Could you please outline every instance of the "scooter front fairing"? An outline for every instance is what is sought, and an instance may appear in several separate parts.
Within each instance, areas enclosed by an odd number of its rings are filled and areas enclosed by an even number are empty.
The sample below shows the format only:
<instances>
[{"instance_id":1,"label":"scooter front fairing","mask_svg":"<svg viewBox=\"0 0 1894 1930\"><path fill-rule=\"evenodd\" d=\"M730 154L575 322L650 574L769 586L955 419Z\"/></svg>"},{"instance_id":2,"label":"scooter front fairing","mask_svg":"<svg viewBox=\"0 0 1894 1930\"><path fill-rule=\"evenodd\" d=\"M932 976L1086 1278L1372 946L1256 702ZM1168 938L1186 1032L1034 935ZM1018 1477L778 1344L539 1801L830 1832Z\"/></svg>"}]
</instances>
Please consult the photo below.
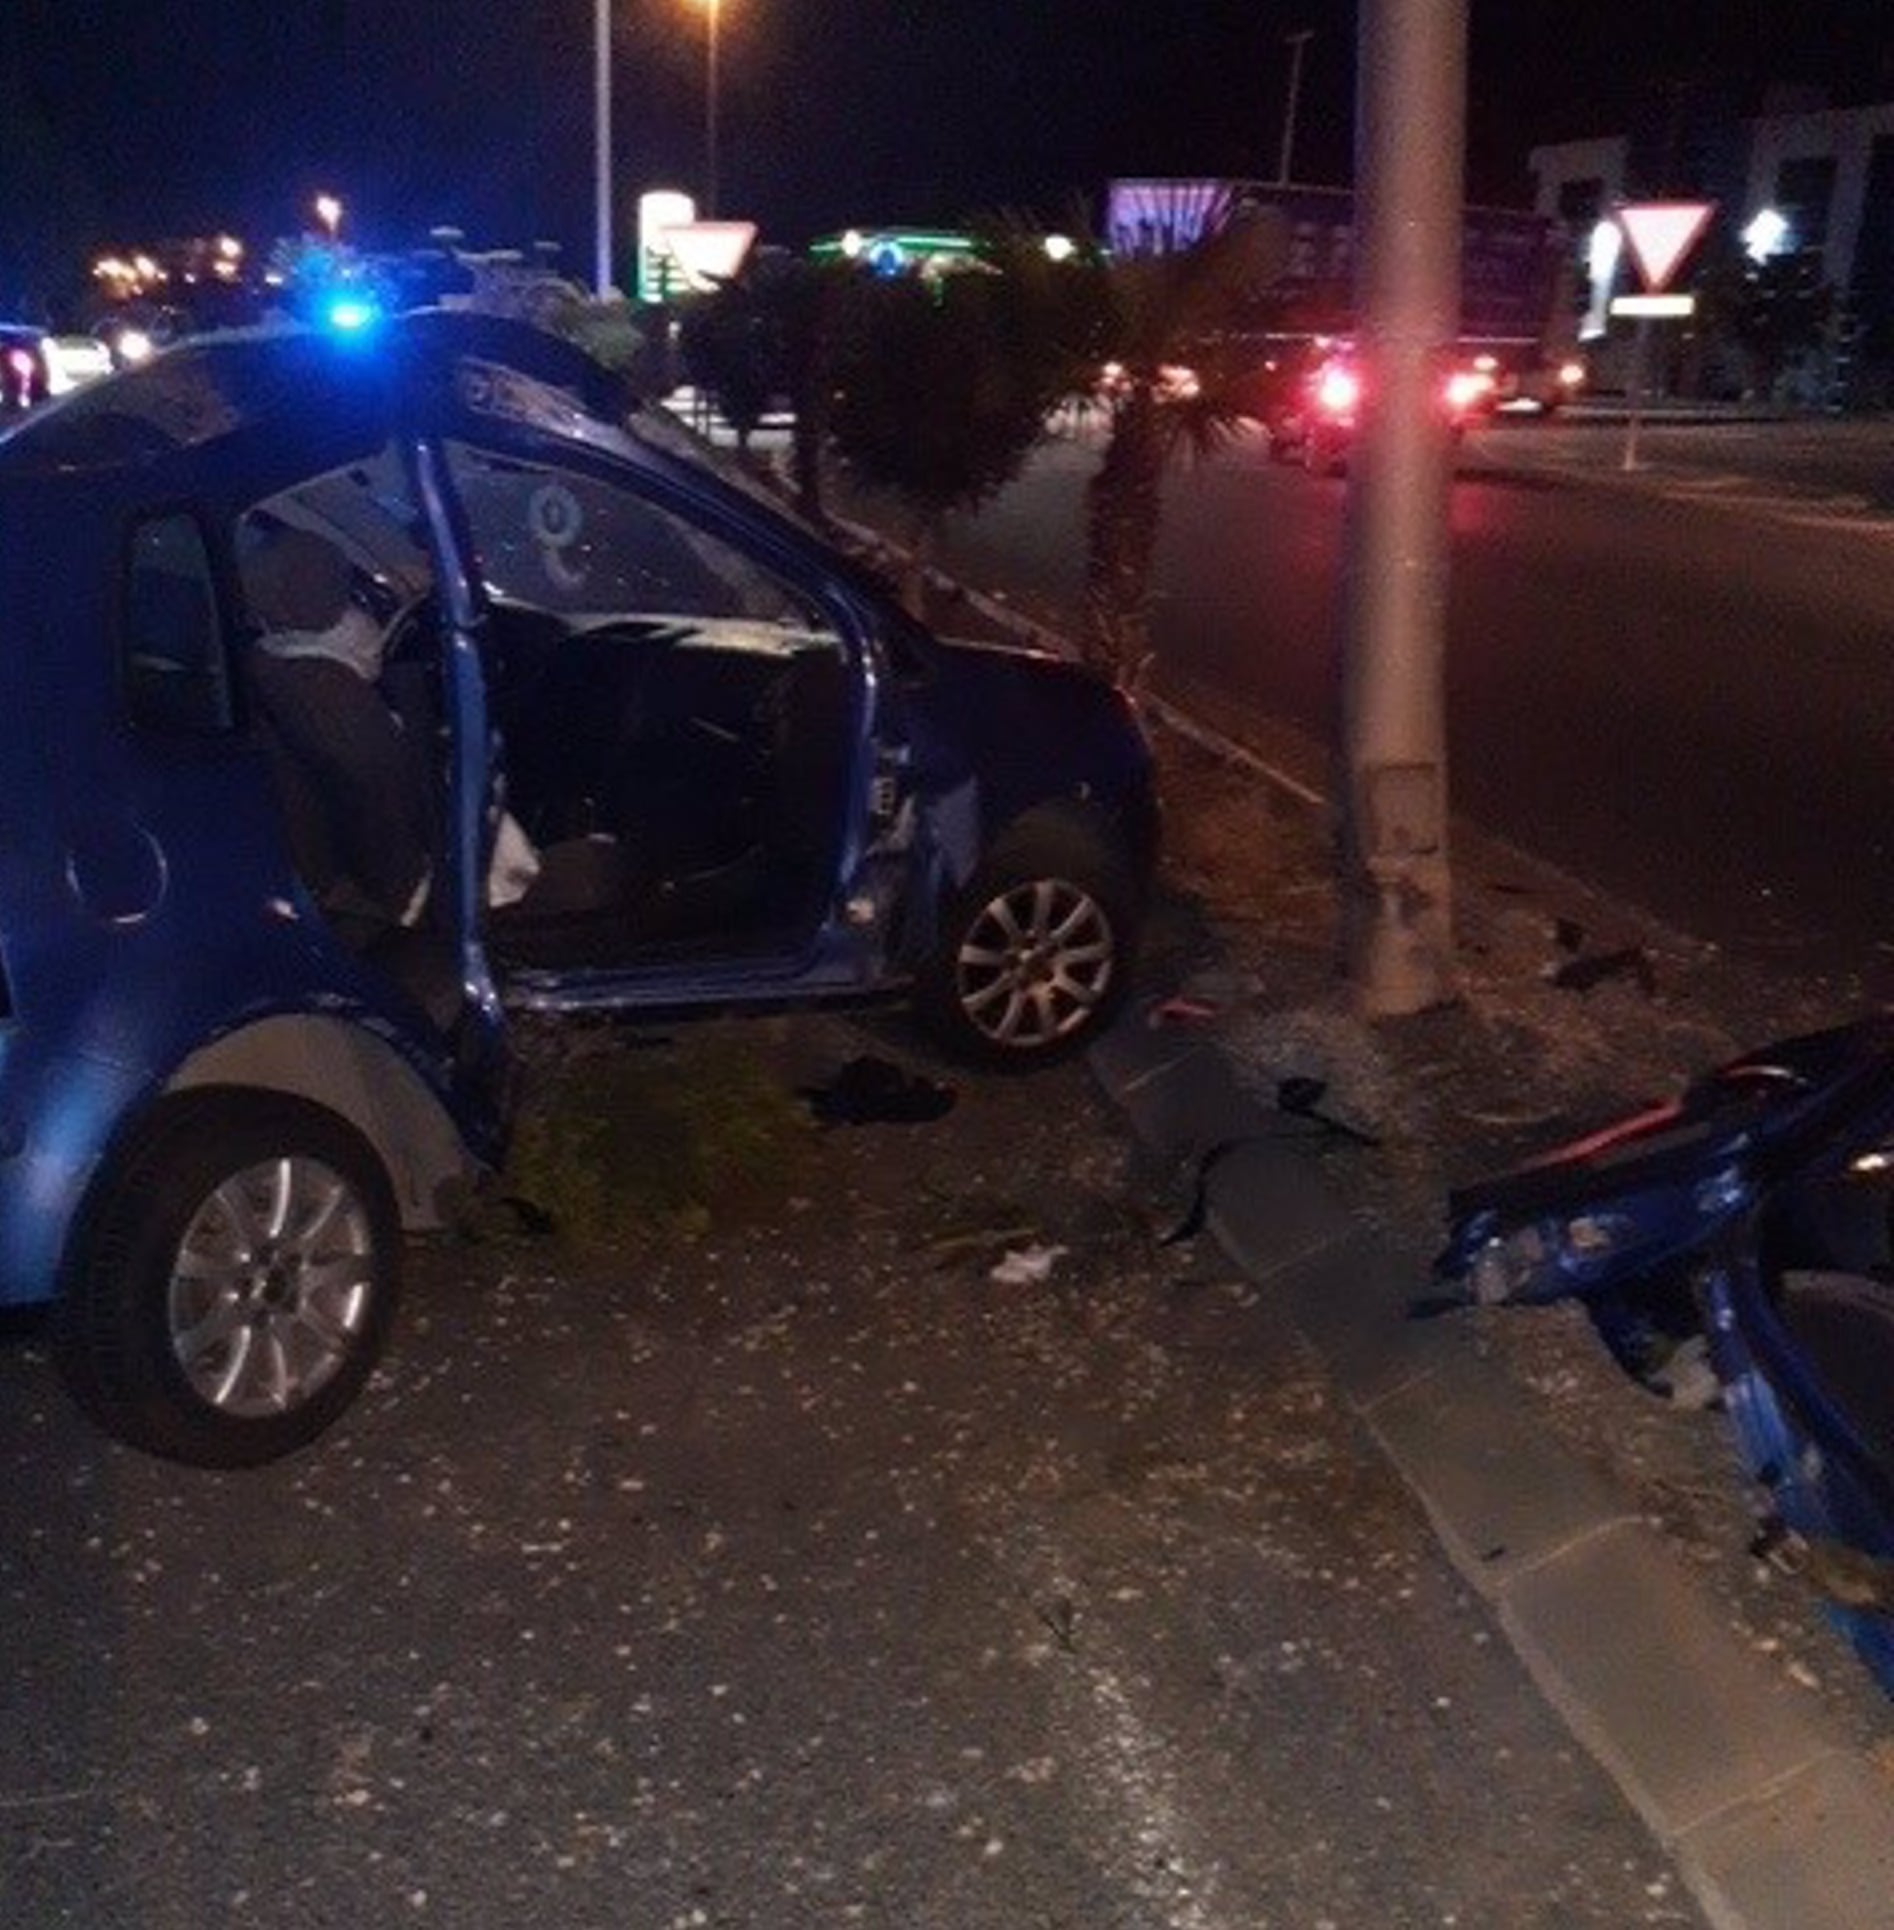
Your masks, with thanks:
<instances>
[{"instance_id":1,"label":"scooter front fairing","mask_svg":"<svg viewBox=\"0 0 1894 1930\"><path fill-rule=\"evenodd\" d=\"M1751 1052L1699 1080L1682 1094L1506 1174L1452 1194L1450 1238L1434 1269L1446 1304L1522 1304L1579 1298L1619 1364L1647 1385L1664 1387L1663 1362L1701 1334L1747 1468L1770 1494L1771 1536L1799 1554L1885 1686L1894 1694L1894 1258L1890 1245L1889 1182L1894 1176L1894 1020L1879 1018Z\"/></svg>"}]
</instances>

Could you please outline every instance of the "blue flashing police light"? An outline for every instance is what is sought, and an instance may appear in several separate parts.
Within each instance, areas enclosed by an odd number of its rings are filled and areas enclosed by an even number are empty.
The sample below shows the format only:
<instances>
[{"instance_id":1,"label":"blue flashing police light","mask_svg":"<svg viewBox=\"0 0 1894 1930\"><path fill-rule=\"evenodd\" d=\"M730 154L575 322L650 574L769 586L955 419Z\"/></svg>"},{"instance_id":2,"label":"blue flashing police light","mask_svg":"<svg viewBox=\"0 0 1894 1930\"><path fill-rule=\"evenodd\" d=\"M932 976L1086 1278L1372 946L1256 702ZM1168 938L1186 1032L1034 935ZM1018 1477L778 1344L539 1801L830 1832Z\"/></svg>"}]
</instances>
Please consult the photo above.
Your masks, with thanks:
<instances>
[{"instance_id":1,"label":"blue flashing police light","mask_svg":"<svg viewBox=\"0 0 1894 1930\"><path fill-rule=\"evenodd\" d=\"M371 299L358 294L345 294L332 297L326 306L325 315L329 327L341 333L358 333L370 327L380 319L381 312L378 304Z\"/></svg>"}]
</instances>

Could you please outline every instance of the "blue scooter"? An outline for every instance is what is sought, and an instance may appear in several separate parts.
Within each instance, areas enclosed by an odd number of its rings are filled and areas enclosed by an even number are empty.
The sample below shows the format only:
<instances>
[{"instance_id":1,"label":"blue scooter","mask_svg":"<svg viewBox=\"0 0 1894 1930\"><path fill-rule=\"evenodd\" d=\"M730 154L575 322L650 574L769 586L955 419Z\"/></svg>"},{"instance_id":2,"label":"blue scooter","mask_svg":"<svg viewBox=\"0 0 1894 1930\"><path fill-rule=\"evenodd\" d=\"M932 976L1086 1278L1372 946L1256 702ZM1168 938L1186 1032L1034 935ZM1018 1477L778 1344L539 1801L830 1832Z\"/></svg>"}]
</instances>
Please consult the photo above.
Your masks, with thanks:
<instances>
[{"instance_id":1,"label":"blue scooter","mask_svg":"<svg viewBox=\"0 0 1894 1930\"><path fill-rule=\"evenodd\" d=\"M1772 1045L1716 1069L1681 1094L1509 1172L1451 1194L1449 1242L1434 1266L1440 1294L1427 1305L1536 1304L1577 1296L1618 1363L1648 1387L1672 1392L1690 1364L1709 1367L1747 1468L1767 1498L1759 1541L1810 1578L1884 1689L1894 1696L1894 1108L1894 1014Z\"/></svg>"}]
</instances>

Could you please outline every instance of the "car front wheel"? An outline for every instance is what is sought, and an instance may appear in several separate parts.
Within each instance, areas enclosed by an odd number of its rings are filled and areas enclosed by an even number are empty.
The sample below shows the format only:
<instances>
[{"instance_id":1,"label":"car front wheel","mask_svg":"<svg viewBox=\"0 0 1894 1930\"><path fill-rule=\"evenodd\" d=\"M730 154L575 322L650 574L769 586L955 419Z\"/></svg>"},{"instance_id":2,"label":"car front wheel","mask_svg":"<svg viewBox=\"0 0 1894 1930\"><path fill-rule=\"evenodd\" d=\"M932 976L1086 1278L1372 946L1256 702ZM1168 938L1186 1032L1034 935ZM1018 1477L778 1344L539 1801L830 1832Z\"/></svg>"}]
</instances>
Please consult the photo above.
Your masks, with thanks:
<instances>
[{"instance_id":1,"label":"car front wheel","mask_svg":"<svg viewBox=\"0 0 1894 1930\"><path fill-rule=\"evenodd\" d=\"M206 1091L172 1103L121 1160L89 1222L89 1232L56 1316L55 1335L62 1367L79 1400L106 1429L137 1448L212 1468L258 1465L300 1448L327 1428L359 1393L385 1342L398 1292L400 1233L393 1196L381 1165L360 1137L332 1114L284 1095Z\"/></svg>"},{"instance_id":2,"label":"car front wheel","mask_svg":"<svg viewBox=\"0 0 1894 1930\"><path fill-rule=\"evenodd\" d=\"M1128 989L1138 916L1138 896L1122 864L1093 836L1058 824L1024 826L994 849L943 916L937 949L917 988L920 1012L932 1029L956 1055L989 1064L1023 1068L1059 1059L1083 1047L1114 1014Z\"/></svg>"}]
</instances>

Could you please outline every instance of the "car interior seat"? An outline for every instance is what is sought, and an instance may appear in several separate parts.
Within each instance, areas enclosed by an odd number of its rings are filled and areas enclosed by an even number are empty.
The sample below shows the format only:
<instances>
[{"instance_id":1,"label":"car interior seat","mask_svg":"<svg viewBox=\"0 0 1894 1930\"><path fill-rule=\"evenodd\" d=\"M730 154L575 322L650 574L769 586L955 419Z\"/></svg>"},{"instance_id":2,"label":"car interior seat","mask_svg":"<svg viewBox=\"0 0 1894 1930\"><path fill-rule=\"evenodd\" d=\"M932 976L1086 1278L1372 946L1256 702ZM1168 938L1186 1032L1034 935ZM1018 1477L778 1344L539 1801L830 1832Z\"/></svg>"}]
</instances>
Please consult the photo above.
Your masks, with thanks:
<instances>
[{"instance_id":1,"label":"car interior seat","mask_svg":"<svg viewBox=\"0 0 1894 1930\"><path fill-rule=\"evenodd\" d=\"M304 645L330 631L350 607L350 565L337 549L305 531L272 531L244 562L245 588L263 633L247 654L247 684L272 763L293 864L339 941L388 968L434 1013L458 997L446 952L427 916L437 845L432 747L409 731L374 683L352 664ZM292 649L271 646L288 635L297 641Z\"/></svg>"}]
</instances>

